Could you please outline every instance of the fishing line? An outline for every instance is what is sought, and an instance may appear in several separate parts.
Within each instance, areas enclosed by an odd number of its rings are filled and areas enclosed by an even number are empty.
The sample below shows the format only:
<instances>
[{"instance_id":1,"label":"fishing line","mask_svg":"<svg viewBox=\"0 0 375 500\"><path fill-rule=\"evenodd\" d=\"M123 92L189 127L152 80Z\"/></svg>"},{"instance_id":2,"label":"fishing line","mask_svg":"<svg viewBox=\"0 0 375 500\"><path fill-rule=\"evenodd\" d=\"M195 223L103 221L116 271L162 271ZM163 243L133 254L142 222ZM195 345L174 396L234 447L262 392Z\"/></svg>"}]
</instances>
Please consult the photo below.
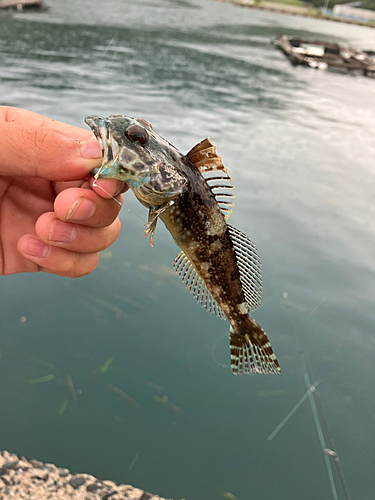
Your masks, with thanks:
<instances>
[{"instance_id":1,"label":"fishing line","mask_svg":"<svg viewBox=\"0 0 375 500\"><path fill-rule=\"evenodd\" d=\"M314 419L325 460L328 474L334 499L345 498L345 500L350 500L350 496L341 466L332 435L330 431L321 400L318 391L313 391L309 399ZM301 361L303 369L305 382L308 387L311 383L311 378L313 378L312 370L309 364L305 351L300 351ZM331 458L333 459L332 463L336 472L337 481L340 486L342 495L338 496L334 477L331 465Z\"/></svg>"},{"instance_id":2,"label":"fishing line","mask_svg":"<svg viewBox=\"0 0 375 500\"><path fill-rule=\"evenodd\" d=\"M135 463L139 456L140 452L141 451L137 451L134 458L133 459L133 460L130 465L128 471L129 472L131 471Z\"/></svg>"},{"instance_id":3,"label":"fishing line","mask_svg":"<svg viewBox=\"0 0 375 500\"><path fill-rule=\"evenodd\" d=\"M123 203L118 200L107 191L101 186L96 183L97 179L97 176L94 177L93 187L96 187L100 189L105 193L117 203L122 207L123 205Z\"/></svg>"},{"instance_id":4,"label":"fishing line","mask_svg":"<svg viewBox=\"0 0 375 500\"><path fill-rule=\"evenodd\" d=\"M282 428L297 410L316 388L318 386L319 382L315 382L311 387L309 387L305 393L299 401L288 414L268 437L267 440L270 441L276 437L276 436Z\"/></svg>"},{"instance_id":5,"label":"fishing line","mask_svg":"<svg viewBox=\"0 0 375 500\"><path fill-rule=\"evenodd\" d=\"M108 44L104 52L100 58L97 62L99 63L103 60L109 49L109 48L116 38L114 35ZM119 50L117 49L116 49L115 53Z\"/></svg>"},{"instance_id":6,"label":"fishing line","mask_svg":"<svg viewBox=\"0 0 375 500\"><path fill-rule=\"evenodd\" d=\"M211 356L214 362L214 363L223 368L228 368L231 366L226 364L225 364L218 361L215 356L214 354L214 350L216 350L217 344L220 339L221 341L221 337L218 337L215 341L210 350Z\"/></svg>"}]
</instances>

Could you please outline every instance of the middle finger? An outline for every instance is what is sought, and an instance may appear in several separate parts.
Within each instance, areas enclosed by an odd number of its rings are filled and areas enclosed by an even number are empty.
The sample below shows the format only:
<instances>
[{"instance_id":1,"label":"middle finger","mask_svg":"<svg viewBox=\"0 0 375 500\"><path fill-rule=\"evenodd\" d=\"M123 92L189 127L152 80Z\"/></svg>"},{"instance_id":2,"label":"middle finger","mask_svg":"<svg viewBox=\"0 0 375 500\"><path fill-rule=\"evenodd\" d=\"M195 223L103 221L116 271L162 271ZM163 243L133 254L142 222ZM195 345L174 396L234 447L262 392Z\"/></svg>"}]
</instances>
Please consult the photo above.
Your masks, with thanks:
<instances>
[{"instance_id":1,"label":"middle finger","mask_svg":"<svg viewBox=\"0 0 375 500\"><path fill-rule=\"evenodd\" d=\"M59 193L54 202L54 211L57 217L61 220L79 224L91 227L104 227L110 225L116 218L122 205L122 195L118 195L115 199L107 199L103 198L90 189L74 188L70 188Z\"/></svg>"}]
</instances>

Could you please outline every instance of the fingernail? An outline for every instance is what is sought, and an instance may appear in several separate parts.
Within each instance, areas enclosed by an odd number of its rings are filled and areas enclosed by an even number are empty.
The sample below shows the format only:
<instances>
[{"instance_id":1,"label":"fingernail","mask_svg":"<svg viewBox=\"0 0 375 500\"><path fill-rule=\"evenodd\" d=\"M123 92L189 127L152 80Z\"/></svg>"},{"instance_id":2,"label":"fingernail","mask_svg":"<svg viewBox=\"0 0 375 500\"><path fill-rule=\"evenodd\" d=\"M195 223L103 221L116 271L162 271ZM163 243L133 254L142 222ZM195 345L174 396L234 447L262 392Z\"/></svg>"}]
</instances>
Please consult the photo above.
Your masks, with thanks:
<instances>
[{"instance_id":1,"label":"fingernail","mask_svg":"<svg viewBox=\"0 0 375 500\"><path fill-rule=\"evenodd\" d=\"M81 142L80 144L80 148L81 154L84 158L88 159L101 158L102 156L102 151L97 141L92 140L92 141L85 142Z\"/></svg>"},{"instance_id":2,"label":"fingernail","mask_svg":"<svg viewBox=\"0 0 375 500\"><path fill-rule=\"evenodd\" d=\"M71 207L66 218L68 220L72 220L81 221L90 219L94 214L96 207L94 203L90 200L82 197L78 199Z\"/></svg>"},{"instance_id":3,"label":"fingernail","mask_svg":"<svg viewBox=\"0 0 375 500\"><path fill-rule=\"evenodd\" d=\"M66 223L57 219L55 219L51 226L49 233L49 240L58 243L68 243L74 240L77 234L75 226L72 224Z\"/></svg>"},{"instance_id":4,"label":"fingernail","mask_svg":"<svg viewBox=\"0 0 375 500\"><path fill-rule=\"evenodd\" d=\"M45 244L41 241L37 239L33 238L29 238L25 246L25 250L24 250L27 255L34 257L42 258L46 256L49 250L49 246Z\"/></svg>"}]
</instances>

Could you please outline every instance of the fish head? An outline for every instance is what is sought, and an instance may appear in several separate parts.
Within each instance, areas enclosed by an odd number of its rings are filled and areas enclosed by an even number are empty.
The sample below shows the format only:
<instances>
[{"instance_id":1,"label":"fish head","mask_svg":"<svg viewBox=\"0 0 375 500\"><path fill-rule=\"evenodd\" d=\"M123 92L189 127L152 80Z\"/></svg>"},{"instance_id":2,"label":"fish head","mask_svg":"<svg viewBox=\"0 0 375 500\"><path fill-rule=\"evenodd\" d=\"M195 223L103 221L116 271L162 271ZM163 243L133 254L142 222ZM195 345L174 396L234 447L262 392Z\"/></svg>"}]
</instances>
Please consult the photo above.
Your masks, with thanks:
<instances>
[{"instance_id":1,"label":"fish head","mask_svg":"<svg viewBox=\"0 0 375 500\"><path fill-rule=\"evenodd\" d=\"M146 120L139 118L131 118L125 115L112 115L106 118L95 115L90 115L85 118L86 123L92 129L102 149L102 166L93 170L90 174L102 178L112 178L126 182L140 200L152 204L159 205L181 193L184 186L187 182L186 178L176 169L176 162L181 161L182 156L177 149L153 131L152 125Z\"/></svg>"}]
</instances>

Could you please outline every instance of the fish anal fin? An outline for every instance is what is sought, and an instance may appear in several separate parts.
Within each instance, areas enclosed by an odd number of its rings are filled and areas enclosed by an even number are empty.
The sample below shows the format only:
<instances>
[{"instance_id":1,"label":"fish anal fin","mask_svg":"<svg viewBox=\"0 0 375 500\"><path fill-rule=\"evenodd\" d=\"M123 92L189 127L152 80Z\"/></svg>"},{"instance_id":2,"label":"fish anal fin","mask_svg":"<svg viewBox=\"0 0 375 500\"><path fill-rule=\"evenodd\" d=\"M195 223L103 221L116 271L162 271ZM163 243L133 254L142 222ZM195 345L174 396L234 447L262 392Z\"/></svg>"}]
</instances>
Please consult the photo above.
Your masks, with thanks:
<instances>
[{"instance_id":1,"label":"fish anal fin","mask_svg":"<svg viewBox=\"0 0 375 500\"><path fill-rule=\"evenodd\" d=\"M277 374L281 372L280 367L267 336L260 326L249 316L251 326L247 334L237 334L230 326L230 346L231 368L234 375L248 374L252 373Z\"/></svg>"},{"instance_id":2,"label":"fish anal fin","mask_svg":"<svg viewBox=\"0 0 375 500\"><path fill-rule=\"evenodd\" d=\"M186 255L182 250L176 257L174 263L173 267L182 281L186 286L189 291L201 306L209 312L225 320L226 318L220 307L211 294Z\"/></svg>"},{"instance_id":3,"label":"fish anal fin","mask_svg":"<svg viewBox=\"0 0 375 500\"><path fill-rule=\"evenodd\" d=\"M222 164L221 157L217 155L216 150L216 146L212 145L209 139L210 138L206 138L190 150L186 155L189 160L201 173L203 172L219 170L225 172L227 171L226 167Z\"/></svg>"}]
</instances>

